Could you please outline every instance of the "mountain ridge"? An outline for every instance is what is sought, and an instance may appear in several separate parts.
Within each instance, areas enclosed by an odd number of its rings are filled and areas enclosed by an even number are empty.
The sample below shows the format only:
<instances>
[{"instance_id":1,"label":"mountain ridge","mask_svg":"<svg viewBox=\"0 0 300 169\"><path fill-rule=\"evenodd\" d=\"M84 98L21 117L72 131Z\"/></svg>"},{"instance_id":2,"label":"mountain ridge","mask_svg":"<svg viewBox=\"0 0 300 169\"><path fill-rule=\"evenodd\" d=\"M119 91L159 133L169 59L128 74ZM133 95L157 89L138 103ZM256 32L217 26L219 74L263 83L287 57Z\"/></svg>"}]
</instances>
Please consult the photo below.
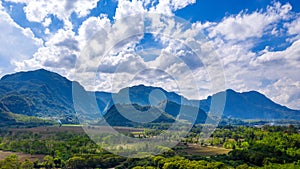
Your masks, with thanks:
<instances>
[{"instance_id":1,"label":"mountain ridge","mask_svg":"<svg viewBox=\"0 0 300 169\"><path fill-rule=\"evenodd\" d=\"M121 89L118 93L113 93L97 91L96 92L86 91L77 81L71 81L57 73L42 69L32 71L24 72L20 72L3 76L0 81L0 110L3 112L13 112L13 113L39 117L52 117L63 118L62 122L78 123L76 116L76 112L74 108L72 92L72 86L75 85L88 95L95 94L98 106L103 116L115 104L137 104L141 106L157 106L164 101L177 104L175 105L188 106L193 111L195 107L199 107L198 113L204 117L203 111L209 116L211 100L214 97L223 97L226 93L226 99L223 117L228 117L244 119L295 119L300 120L300 111L289 109L288 107L277 104L264 95L256 91L241 92L237 92L231 89L217 93L202 100L190 100L174 92L168 92L162 88L142 85L133 86ZM129 100L118 100L119 102L114 103L110 100L114 97L122 97L129 94ZM169 111L170 109L164 109L164 111L171 115L177 114ZM198 119L198 123L203 122L203 119Z\"/></svg>"}]
</instances>

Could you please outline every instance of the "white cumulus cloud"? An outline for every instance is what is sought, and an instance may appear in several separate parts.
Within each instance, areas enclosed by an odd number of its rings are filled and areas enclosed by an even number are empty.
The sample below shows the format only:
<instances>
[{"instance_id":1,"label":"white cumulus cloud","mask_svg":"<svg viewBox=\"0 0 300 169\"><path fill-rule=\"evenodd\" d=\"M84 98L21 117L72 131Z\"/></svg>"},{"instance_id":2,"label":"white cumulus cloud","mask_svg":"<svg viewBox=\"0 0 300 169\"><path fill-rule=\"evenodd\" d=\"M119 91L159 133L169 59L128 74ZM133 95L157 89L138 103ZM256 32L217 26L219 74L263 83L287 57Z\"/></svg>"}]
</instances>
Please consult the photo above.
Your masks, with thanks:
<instances>
[{"instance_id":1,"label":"white cumulus cloud","mask_svg":"<svg viewBox=\"0 0 300 169\"><path fill-rule=\"evenodd\" d=\"M87 16L90 12L90 10L96 7L99 0L62 0L58 1L38 0L7 0L11 2L22 3L26 4L24 8L24 11L27 19L32 22L42 22L51 14L56 16L60 19L64 21L66 27L68 28L72 28L72 26L70 22L69 21L70 15L74 12L80 17L82 17Z\"/></svg>"},{"instance_id":2,"label":"white cumulus cloud","mask_svg":"<svg viewBox=\"0 0 300 169\"><path fill-rule=\"evenodd\" d=\"M290 4L282 5L280 3L276 3L272 6L269 6L265 12L260 11L256 11L250 14L242 12L235 16L231 16L224 18L222 22L218 23L217 26L213 27L209 37L213 37L219 35L223 36L227 40L236 40L240 41L245 40L248 38L259 38L263 36L267 29L273 29L272 26L281 20L287 19L289 16L289 12L292 8Z\"/></svg>"},{"instance_id":3,"label":"white cumulus cloud","mask_svg":"<svg viewBox=\"0 0 300 169\"><path fill-rule=\"evenodd\" d=\"M29 58L35 53L38 48L42 46L43 41L35 37L32 31L28 28L23 28L13 21L13 20L5 10L0 3L0 33L1 31L0 38L0 67L2 67L2 73L7 73L12 72L14 71L14 67L12 64L12 62L20 60L28 59Z\"/></svg>"}]
</instances>

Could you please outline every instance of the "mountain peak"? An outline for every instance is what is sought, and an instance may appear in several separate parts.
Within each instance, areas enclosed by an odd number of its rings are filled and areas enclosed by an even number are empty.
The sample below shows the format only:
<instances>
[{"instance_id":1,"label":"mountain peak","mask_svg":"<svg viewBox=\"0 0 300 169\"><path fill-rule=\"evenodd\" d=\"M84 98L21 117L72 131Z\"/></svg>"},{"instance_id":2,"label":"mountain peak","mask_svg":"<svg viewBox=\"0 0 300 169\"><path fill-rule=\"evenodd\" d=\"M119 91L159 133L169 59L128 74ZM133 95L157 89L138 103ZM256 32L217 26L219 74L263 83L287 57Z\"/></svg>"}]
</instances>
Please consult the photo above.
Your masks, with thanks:
<instances>
[{"instance_id":1,"label":"mountain peak","mask_svg":"<svg viewBox=\"0 0 300 169\"><path fill-rule=\"evenodd\" d=\"M1 78L1 81L14 81L18 80L21 81L25 81L33 79L42 79L49 76L53 76L60 77L65 79L66 78L54 72L49 71L45 69L37 69L39 70L23 71L17 73L11 74L6 75Z\"/></svg>"},{"instance_id":2,"label":"mountain peak","mask_svg":"<svg viewBox=\"0 0 300 169\"><path fill-rule=\"evenodd\" d=\"M226 92L237 93L237 92L232 89L226 89Z\"/></svg>"},{"instance_id":3,"label":"mountain peak","mask_svg":"<svg viewBox=\"0 0 300 169\"><path fill-rule=\"evenodd\" d=\"M25 82L32 83L36 83L41 84L48 83L50 84L54 82L54 81L57 82L61 81L65 83L68 81L65 77L62 76L57 73L44 69L39 69L37 70L23 71L12 74L9 74L2 77L0 81L3 82L10 83L8 82L20 83Z\"/></svg>"},{"instance_id":4,"label":"mountain peak","mask_svg":"<svg viewBox=\"0 0 300 169\"><path fill-rule=\"evenodd\" d=\"M144 84L139 84L137 85L136 85L128 87L130 89L144 89L142 90L148 89L146 90L160 89L164 91L165 91L163 88L151 86L148 86Z\"/></svg>"},{"instance_id":5,"label":"mountain peak","mask_svg":"<svg viewBox=\"0 0 300 169\"><path fill-rule=\"evenodd\" d=\"M47 69L41 68L41 69L34 70L30 72L51 72L52 71L46 70ZM52 72L53 73L53 72Z\"/></svg>"}]
</instances>

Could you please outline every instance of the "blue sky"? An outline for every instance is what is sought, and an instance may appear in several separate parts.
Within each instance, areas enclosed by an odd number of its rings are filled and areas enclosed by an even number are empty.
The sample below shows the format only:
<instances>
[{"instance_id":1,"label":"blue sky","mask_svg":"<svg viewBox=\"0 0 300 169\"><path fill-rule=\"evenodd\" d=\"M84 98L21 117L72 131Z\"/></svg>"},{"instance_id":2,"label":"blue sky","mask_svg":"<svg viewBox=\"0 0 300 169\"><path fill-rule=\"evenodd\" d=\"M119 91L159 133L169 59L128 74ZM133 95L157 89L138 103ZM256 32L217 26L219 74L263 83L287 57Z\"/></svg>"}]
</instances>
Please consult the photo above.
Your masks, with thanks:
<instances>
[{"instance_id":1,"label":"blue sky","mask_svg":"<svg viewBox=\"0 0 300 169\"><path fill-rule=\"evenodd\" d=\"M244 1L236 0L226 0L228 1L220 0L214 0L210 1L202 0L197 0L196 3L190 5L182 9L175 11L176 15L183 18L187 20L191 20L192 22L199 21L206 21L217 22L221 21L224 17L225 16L237 14L241 12L242 11L246 11L246 10L250 13L259 9L265 10L267 6L273 2L275 1L265 0L248 0ZM300 12L300 8L299 1L295 0L281 0L281 4L290 3L293 7L292 11L296 12Z\"/></svg>"},{"instance_id":2,"label":"blue sky","mask_svg":"<svg viewBox=\"0 0 300 169\"><path fill-rule=\"evenodd\" d=\"M77 80L88 90L116 91L123 87L130 86L142 83L149 85L162 87L170 91L176 91L189 98L203 98L223 88L231 88L238 91L256 90L266 95L276 102L294 108L300 109L300 77L297 73L300 69L300 2L296 0L273 1L259 0L213 0L209 1L199 0L137 1L115 0L52 1L40 0L0 0L0 76L13 72L43 68L57 72L73 80ZM219 64L217 68L208 58L214 58ZM151 20L148 27L142 24L146 22L145 18ZM189 45L195 43L199 45L193 48ZM146 27L152 31L145 33ZM221 85L214 88L215 82ZM184 29L177 25L186 25ZM201 94L195 96L195 90ZM223 82L219 80L222 75Z\"/></svg>"}]
</instances>

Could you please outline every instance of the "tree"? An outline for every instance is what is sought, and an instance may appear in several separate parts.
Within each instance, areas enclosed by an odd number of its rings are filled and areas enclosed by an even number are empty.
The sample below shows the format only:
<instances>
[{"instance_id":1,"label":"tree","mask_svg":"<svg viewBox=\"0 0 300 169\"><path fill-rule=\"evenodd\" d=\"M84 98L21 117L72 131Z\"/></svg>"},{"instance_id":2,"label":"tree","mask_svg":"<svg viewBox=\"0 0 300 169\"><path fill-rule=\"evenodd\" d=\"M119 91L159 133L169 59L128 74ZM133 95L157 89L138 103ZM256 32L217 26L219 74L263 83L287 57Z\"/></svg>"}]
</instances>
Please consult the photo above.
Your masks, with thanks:
<instances>
[{"instance_id":1,"label":"tree","mask_svg":"<svg viewBox=\"0 0 300 169\"><path fill-rule=\"evenodd\" d=\"M249 143L246 141L244 142L242 142L240 147L244 149L247 149L249 147Z\"/></svg>"},{"instance_id":2,"label":"tree","mask_svg":"<svg viewBox=\"0 0 300 169\"><path fill-rule=\"evenodd\" d=\"M43 162L44 160L44 165L46 169L50 169L54 167L54 161L52 156L47 155L47 156L44 157Z\"/></svg>"},{"instance_id":3,"label":"tree","mask_svg":"<svg viewBox=\"0 0 300 169\"><path fill-rule=\"evenodd\" d=\"M0 168L3 169L20 169L21 163L17 155L13 154L14 155L11 155L7 157L1 161L0 162Z\"/></svg>"},{"instance_id":4,"label":"tree","mask_svg":"<svg viewBox=\"0 0 300 169\"><path fill-rule=\"evenodd\" d=\"M163 167L163 169L178 169L179 168L179 164L176 162L167 162L169 163L165 163Z\"/></svg>"},{"instance_id":5,"label":"tree","mask_svg":"<svg viewBox=\"0 0 300 169\"><path fill-rule=\"evenodd\" d=\"M236 169L254 169L254 168L247 165L248 164L243 164L238 166L237 165Z\"/></svg>"},{"instance_id":6,"label":"tree","mask_svg":"<svg viewBox=\"0 0 300 169\"><path fill-rule=\"evenodd\" d=\"M34 163L30 161L27 159L21 164L21 169L34 169Z\"/></svg>"},{"instance_id":7,"label":"tree","mask_svg":"<svg viewBox=\"0 0 300 169\"><path fill-rule=\"evenodd\" d=\"M73 157L69 159L66 161L66 167L69 169L76 169L80 168L82 169L86 167L86 162L84 158L80 157Z\"/></svg>"},{"instance_id":8,"label":"tree","mask_svg":"<svg viewBox=\"0 0 300 169\"><path fill-rule=\"evenodd\" d=\"M53 161L56 168L61 168L63 164L63 163L62 159L58 158L54 158L54 160Z\"/></svg>"}]
</instances>

